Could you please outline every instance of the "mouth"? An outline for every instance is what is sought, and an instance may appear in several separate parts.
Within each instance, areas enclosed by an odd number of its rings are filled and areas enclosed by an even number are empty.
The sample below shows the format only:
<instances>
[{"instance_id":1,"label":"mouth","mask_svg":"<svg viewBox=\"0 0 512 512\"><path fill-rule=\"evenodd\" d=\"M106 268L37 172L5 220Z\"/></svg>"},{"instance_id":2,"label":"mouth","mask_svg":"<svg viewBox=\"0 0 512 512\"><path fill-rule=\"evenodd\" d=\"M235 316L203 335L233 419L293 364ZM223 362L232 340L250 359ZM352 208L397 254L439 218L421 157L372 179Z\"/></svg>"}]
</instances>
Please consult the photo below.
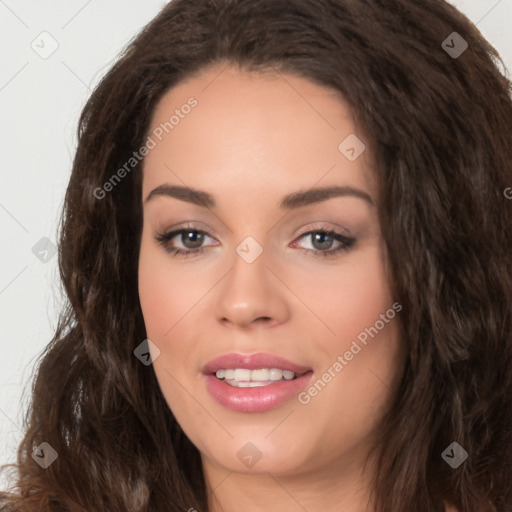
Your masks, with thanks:
<instances>
[{"instance_id":1,"label":"mouth","mask_svg":"<svg viewBox=\"0 0 512 512\"><path fill-rule=\"evenodd\" d=\"M298 395L310 381L313 375L313 370L272 354L227 354L210 361L202 370L208 392L219 404L229 409L240 412L263 412L280 406Z\"/></svg>"}]
</instances>

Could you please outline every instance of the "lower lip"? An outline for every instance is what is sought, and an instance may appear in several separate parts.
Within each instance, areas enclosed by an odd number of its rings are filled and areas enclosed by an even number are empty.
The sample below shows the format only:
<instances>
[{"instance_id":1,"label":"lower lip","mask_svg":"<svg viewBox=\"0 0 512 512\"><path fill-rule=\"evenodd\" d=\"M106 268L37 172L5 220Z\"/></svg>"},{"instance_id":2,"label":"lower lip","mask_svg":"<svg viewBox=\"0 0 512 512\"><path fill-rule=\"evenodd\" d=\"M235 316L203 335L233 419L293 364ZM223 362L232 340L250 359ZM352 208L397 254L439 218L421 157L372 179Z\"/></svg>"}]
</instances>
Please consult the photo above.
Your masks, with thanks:
<instances>
[{"instance_id":1,"label":"lower lip","mask_svg":"<svg viewBox=\"0 0 512 512\"><path fill-rule=\"evenodd\" d=\"M213 397L222 405L232 410L240 412L261 412L276 408L300 393L311 379L313 372L310 371L297 378L289 381L283 380L265 386L261 386L250 388L242 388L232 386L219 379L214 375L205 375L207 389Z\"/></svg>"}]
</instances>

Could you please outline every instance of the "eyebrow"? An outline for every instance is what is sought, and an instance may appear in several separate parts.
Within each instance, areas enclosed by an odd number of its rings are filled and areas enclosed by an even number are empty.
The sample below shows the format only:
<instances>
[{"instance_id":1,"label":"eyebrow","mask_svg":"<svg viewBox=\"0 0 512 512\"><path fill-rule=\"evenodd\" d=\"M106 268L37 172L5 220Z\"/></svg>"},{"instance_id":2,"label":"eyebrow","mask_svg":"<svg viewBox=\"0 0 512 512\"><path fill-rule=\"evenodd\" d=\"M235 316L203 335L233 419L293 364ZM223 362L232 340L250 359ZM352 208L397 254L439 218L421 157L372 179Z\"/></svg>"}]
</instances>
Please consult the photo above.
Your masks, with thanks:
<instances>
[{"instance_id":1,"label":"eyebrow","mask_svg":"<svg viewBox=\"0 0 512 512\"><path fill-rule=\"evenodd\" d=\"M373 207L373 201L367 193L359 189L349 186L330 186L328 187L314 188L304 191L298 191L285 196L279 205L280 209L287 210L293 210L330 199L336 197L355 197L363 200ZM163 196L172 197L205 208L213 208L217 205L213 196L207 192L188 187L166 184L162 184L151 191L145 200L145 205L151 200L158 196Z\"/></svg>"}]
</instances>

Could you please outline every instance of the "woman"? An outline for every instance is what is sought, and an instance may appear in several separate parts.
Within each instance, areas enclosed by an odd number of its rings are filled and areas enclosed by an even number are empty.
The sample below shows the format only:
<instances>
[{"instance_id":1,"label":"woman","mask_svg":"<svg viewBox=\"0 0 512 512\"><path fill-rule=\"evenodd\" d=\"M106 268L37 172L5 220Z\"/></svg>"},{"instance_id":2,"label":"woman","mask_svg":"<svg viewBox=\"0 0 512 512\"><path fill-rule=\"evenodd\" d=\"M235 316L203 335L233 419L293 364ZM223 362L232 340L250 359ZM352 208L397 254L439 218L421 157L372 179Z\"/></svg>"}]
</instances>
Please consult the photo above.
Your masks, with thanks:
<instances>
[{"instance_id":1,"label":"woman","mask_svg":"<svg viewBox=\"0 0 512 512\"><path fill-rule=\"evenodd\" d=\"M512 183L512 104L509 82L496 67L498 55L468 20L443 0L352 1L346 0L173 0L134 40L93 93L80 118L78 147L67 192L58 260L69 304L39 366L25 438L19 449L17 496L5 497L5 511L119 511L338 510L391 512L422 511L504 511L512 509L512 366L511 315L512 205L505 192Z\"/></svg>"}]
</instances>

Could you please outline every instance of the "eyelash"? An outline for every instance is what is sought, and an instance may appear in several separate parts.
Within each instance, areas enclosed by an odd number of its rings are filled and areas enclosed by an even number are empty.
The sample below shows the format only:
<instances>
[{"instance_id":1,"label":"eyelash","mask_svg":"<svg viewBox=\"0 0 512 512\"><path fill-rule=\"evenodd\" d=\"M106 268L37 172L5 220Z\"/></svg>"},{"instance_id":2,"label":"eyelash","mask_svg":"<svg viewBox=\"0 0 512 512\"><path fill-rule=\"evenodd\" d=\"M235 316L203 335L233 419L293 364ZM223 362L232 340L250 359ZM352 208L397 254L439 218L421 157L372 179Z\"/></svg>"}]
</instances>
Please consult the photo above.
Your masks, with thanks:
<instances>
[{"instance_id":1,"label":"eyelash","mask_svg":"<svg viewBox=\"0 0 512 512\"><path fill-rule=\"evenodd\" d=\"M168 232L159 232L154 237L157 242L162 245L165 251L169 253L174 257L184 258L196 255L205 251L208 247L201 247L193 249L183 249L169 246L169 241L178 235L185 233L194 233L209 236L207 232L197 229L193 226L186 226L182 228ZM326 251L322 251L313 249L302 249L306 254L312 253L317 257L333 257L341 253L350 250L356 240L333 230L329 230L321 228L315 229L315 228L299 235L298 239L302 238L308 235L317 234L321 234L333 237L337 241L342 244L336 249L330 249Z\"/></svg>"}]
</instances>

